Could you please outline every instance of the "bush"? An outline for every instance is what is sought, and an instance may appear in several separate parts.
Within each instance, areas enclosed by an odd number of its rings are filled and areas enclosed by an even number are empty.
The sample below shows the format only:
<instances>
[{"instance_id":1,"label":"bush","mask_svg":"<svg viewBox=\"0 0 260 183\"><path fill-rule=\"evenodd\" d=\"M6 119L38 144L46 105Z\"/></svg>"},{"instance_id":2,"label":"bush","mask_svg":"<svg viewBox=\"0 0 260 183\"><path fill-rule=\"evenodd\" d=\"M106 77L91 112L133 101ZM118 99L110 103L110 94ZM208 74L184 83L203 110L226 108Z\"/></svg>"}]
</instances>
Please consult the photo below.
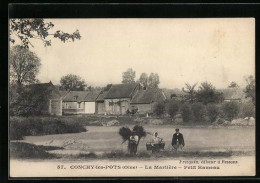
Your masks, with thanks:
<instances>
[{"instance_id":1,"label":"bush","mask_svg":"<svg viewBox=\"0 0 260 183\"><path fill-rule=\"evenodd\" d=\"M194 103L191 108L192 108L193 115L195 119L195 121L200 122L205 121L206 110L205 106L201 103Z\"/></svg>"},{"instance_id":2,"label":"bush","mask_svg":"<svg viewBox=\"0 0 260 183\"><path fill-rule=\"evenodd\" d=\"M154 113L159 116L163 114L164 114L165 110L165 103L161 102L159 103L157 103L154 108Z\"/></svg>"},{"instance_id":3,"label":"bush","mask_svg":"<svg viewBox=\"0 0 260 183\"><path fill-rule=\"evenodd\" d=\"M191 120L192 118L192 111L190 105L191 104L185 103L181 106L181 110L180 108L182 114L182 118L184 122L187 122Z\"/></svg>"},{"instance_id":4,"label":"bush","mask_svg":"<svg viewBox=\"0 0 260 183\"><path fill-rule=\"evenodd\" d=\"M239 110L239 104L235 102L231 101L233 102L227 102L223 103L222 108L221 106L222 111L225 116L227 120L231 121L236 117L238 116Z\"/></svg>"},{"instance_id":5,"label":"bush","mask_svg":"<svg viewBox=\"0 0 260 183\"><path fill-rule=\"evenodd\" d=\"M242 103L240 106L240 117L244 118L246 117L250 118L251 117L255 117L255 105L251 102L245 102L247 103Z\"/></svg>"},{"instance_id":6,"label":"bush","mask_svg":"<svg viewBox=\"0 0 260 183\"><path fill-rule=\"evenodd\" d=\"M210 121L211 122L217 121L215 120L218 118L220 111L218 106L214 104L211 104L207 105L207 115Z\"/></svg>"},{"instance_id":7,"label":"bush","mask_svg":"<svg viewBox=\"0 0 260 183\"><path fill-rule=\"evenodd\" d=\"M60 134L67 133L73 133L86 132L86 130L83 126L78 123L69 123L69 124L64 121L65 118L59 118L49 117L45 118L37 117L30 117L26 118L22 117L11 117L10 120L10 139L12 140L16 140L23 139L23 136L38 135Z\"/></svg>"},{"instance_id":8,"label":"bush","mask_svg":"<svg viewBox=\"0 0 260 183\"><path fill-rule=\"evenodd\" d=\"M174 117L178 112L180 108L181 105L179 101L170 101L168 105L168 113L173 119Z\"/></svg>"}]
</instances>

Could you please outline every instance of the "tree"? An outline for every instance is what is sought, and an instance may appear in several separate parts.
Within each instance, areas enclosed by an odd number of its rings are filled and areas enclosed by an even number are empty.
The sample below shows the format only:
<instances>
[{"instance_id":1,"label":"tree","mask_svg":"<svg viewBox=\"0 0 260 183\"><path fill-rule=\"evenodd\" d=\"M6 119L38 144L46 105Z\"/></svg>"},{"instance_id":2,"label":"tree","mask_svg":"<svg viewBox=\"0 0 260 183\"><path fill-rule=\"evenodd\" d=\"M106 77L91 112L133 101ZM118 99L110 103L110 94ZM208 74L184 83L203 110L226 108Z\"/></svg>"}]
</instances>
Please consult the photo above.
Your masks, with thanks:
<instances>
[{"instance_id":1,"label":"tree","mask_svg":"<svg viewBox=\"0 0 260 183\"><path fill-rule=\"evenodd\" d=\"M60 81L62 91L63 90L80 91L84 91L84 90L87 85L86 85L84 80L82 80L80 76L75 75L71 74L69 74L67 75L62 77Z\"/></svg>"},{"instance_id":2,"label":"tree","mask_svg":"<svg viewBox=\"0 0 260 183\"><path fill-rule=\"evenodd\" d=\"M18 86L22 86L24 84L30 84L38 82L37 78L36 80L36 76L39 72L39 69L41 65L40 60L35 53L32 52L28 49L18 45L12 48L10 52L10 58L9 56L10 66L10 78L11 82L15 82Z\"/></svg>"},{"instance_id":3,"label":"tree","mask_svg":"<svg viewBox=\"0 0 260 183\"><path fill-rule=\"evenodd\" d=\"M228 87L230 88L234 88L238 87L237 83L233 81L232 81Z\"/></svg>"},{"instance_id":4,"label":"tree","mask_svg":"<svg viewBox=\"0 0 260 183\"><path fill-rule=\"evenodd\" d=\"M159 75L156 73L151 73L148 78L148 87L151 88L158 88L159 83L160 83L159 79Z\"/></svg>"},{"instance_id":5,"label":"tree","mask_svg":"<svg viewBox=\"0 0 260 183\"><path fill-rule=\"evenodd\" d=\"M154 113L159 116L163 114L164 114L165 110L165 104L166 103L160 102L156 104L154 108Z\"/></svg>"},{"instance_id":6,"label":"tree","mask_svg":"<svg viewBox=\"0 0 260 183\"><path fill-rule=\"evenodd\" d=\"M184 122L189 122L192 118L192 111L190 105L191 104L185 103L181 106L180 112L181 110L182 116L182 118Z\"/></svg>"},{"instance_id":7,"label":"tree","mask_svg":"<svg viewBox=\"0 0 260 183\"><path fill-rule=\"evenodd\" d=\"M196 122L201 122L205 121L206 110L204 105L203 104L198 102L199 103L195 103L191 105L193 106L191 107L193 114L194 117Z\"/></svg>"},{"instance_id":8,"label":"tree","mask_svg":"<svg viewBox=\"0 0 260 183\"><path fill-rule=\"evenodd\" d=\"M192 85L188 84L190 83L185 83L185 85L186 89L182 88L182 91L188 94L188 95L185 96L185 100L191 103L193 103L195 101L196 93L195 86L196 88L197 83L196 83Z\"/></svg>"},{"instance_id":9,"label":"tree","mask_svg":"<svg viewBox=\"0 0 260 183\"><path fill-rule=\"evenodd\" d=\"M146 89L148 86L148 75L146 73L142 73L140 76L139 81L142 86L142 87Z\"/></svg>"},{"instance_id":10,"label":"tree","mask_svg":"<svg viewBox=\"0 0 260 183\"><path fill-rule=\"evenodd\" d=\"M255 78L251 75L246 78L245 79L247 84L246 87L245 91L244 91L246 95L246 98L251 98L254 105L255 103Z\"/></svg>"},{"instance_id":11,"label":"tree","mask_svg":"<svg viewBox=\"0 0 260 183\"><path fill-rule=\"evenodd\" d=\"M220 113L219 107L215 104L208 104L207 107L207 115L209 118L210 122L212 122L216 121L216 120Z\"/></svg>"},{"instance_id":12,"label":"tree","mask_svg":"<svg viewBox=\"0 0 260 183\"><path fill-rule=\"evenodd\" d=\"M122 77L123 81L122 79L122 83L126 84L129 83L135 83L135 79L136 75L135 71L131 68L130 68L125 72L123 72Z\"/></svg>"},{"instance_id":13,"label":"tree","mask_svg":"<svg viewBox=\"0 0 260 183\"><path fill-rule=\"evenodd\" d=\"M178 112L180 108L181 104L179 101L175 100L173 101L172 99L169 103L168 109L168 113L173 119L174 117Z\"/></svg>"},{"instance_id":14,"label":"tree","mask_svg":"<svg viewBox=\"0 0 260 183\"><path fill-rule=\"evenodd\" d=\"M223 101L224 100L223 95L223 93L217 91L213 85L211 83L203 82L199 88L199 89L196 94L196 98L198 102L200 102L204 104L215 103L219 103Z\"/></svg>"},{"instance_id":15,"label":"tree","mask_svg":"<svg viewBox=\"0 0 260 183\"><path fill-rule=\"evenodd\" d=\"M252 102L248 101L250 102L247 102L240 104L240 113L241 117L245 118L245 117L249 118L251 117L255 117L255 106Z\"/></svg>"},{"instance_id":16,"label":"tree","mask_svg":"<svg viewBox=\"0 0 260 183\"><path fill-rule=\"evenodd\" d=\"M32 43L29 41L32 39L37 39L41 40L44 44L46 46L50 46L51 44L51 40L47 38L51 37L49 36L60 39L62 42L73 41L76 39L80 39L81 37L79 30L77 30L71 34L63 32L64 31L58 30L53 33L49 33L54 26L55 25L51 22L45 22L44 19L38 18L34 19L10 19L10 37L9 41L13 43L15 43L14 35L15 36L22 42L23 47L28 48L29 48L29 45L33 47Z\"/></svg>"},{"instance_id":17,"label":"tree","mask_svg":"<svg viewBox=\"0 0 260 183\"><path fill-rule=\"evenodd\" d=\"M231 101L233 102L225 102L222 106L222 110L224 114L227 119L227 120L232 121L236 116L237 118L237 116L239 112L239 104L235 102Z\"/></svg>"}]
</instances>

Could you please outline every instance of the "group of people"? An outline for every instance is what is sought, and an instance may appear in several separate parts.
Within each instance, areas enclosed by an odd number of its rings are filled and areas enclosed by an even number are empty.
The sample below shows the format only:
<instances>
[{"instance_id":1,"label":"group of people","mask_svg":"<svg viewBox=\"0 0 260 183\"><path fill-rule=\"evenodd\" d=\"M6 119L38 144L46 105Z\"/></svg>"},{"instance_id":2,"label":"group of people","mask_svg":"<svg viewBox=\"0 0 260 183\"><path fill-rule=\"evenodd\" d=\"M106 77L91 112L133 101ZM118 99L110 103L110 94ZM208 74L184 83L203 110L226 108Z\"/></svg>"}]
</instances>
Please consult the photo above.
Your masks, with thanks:
<instances>
[{"instance_id":1,"label":"group of people","mask_svg":"<svg viewBox=\"0 0 260 183\"><path fill-rule=\"evenodd\" d=\"M171 144L173 148L173 151L177 151L182 150L185 145L183 134L180 133L178 127L176 130L175 128L175 132L173 135ZM132 155L136 154L137 150L137 147L139 142L139 138L135 131L133 131L130 137L129 141L129 145L128 145L131 156ZM155 152L159 152L161 148L164 148L164 145L163 138L161 138L158 136L158 132L155 132L151 144L152 148L152 152L155 153Z\"/></svg>"}]
</instances>

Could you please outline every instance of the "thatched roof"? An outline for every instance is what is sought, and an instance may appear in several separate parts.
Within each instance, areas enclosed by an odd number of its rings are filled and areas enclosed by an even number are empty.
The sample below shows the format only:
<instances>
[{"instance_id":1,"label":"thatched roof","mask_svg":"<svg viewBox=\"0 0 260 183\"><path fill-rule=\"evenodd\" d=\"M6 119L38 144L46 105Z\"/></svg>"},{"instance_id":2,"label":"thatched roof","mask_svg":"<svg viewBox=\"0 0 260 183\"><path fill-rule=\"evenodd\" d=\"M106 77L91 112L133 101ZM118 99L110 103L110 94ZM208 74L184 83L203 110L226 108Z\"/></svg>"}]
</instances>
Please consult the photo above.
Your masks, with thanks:
<instances>
[{"instance_id":1,"label":"thatched roof","mask_svg":"<svg viewBox=\"0 0 260 183\"><path fill-rule=\"evenodd\" d=\"M218 91L223 93L224 100L240 100L245 97L245 93L244 93L243 89L239 88L227 88L225 89L219 89Z\"/></svg>"},{"instance_id":2,"label":"thatched roof","mask_svg":"<svg viewBox=\"0 0 260 183\"><path fill-rule=\"evenodd\" d=\"M29 92L34 94L32 95L36 95L38 96L43 95L43 97L46 97L47 95L51 98L57 98L61 97L61 96L57 88L57 87L54 86L51 81L48 83L40 83L28 85L27 88L28 89L31 91Z\"/></svg>"},{"instance_id":3,"label":"thatched roof","mask_svg":"<svg viewBox=\"0 0 260 183\"><path fill-rule=\"evenodd\" d=\"M98 97L100 93L100 90L95 91L97 90L93 91L89 91L87 95L84 99L83 101L90 102L95 102Z\"/></svg>"},{"instance_id":4,"label":"thatched roof","mask_svg":"<svg viewBox=\"0 0 260 183\"><path fill-rule=\"evenodd\" d=\"M134 84L122 84L112 85L112 86L109 90L107 94L104 98L107 99L114 99L127 98L131 98L134 90L139 86L141 86L137 83L132 83Z\"/></svg>"},{"instance_id":5,"label":"thatched roof","mask_svg":"<svg viewBox=\"0 0 260 183\"><path fill-rule=\"evenodd\" d=\"M130 103L133 104L148 104L154 102L161 102L165 100L166 98L162 90L157 88L151 88L153 89L142 90L138 90L136 94L133 97Z\"/></svg>"},{"instance_id":6,"label":"thatched roof","mask_svg":"<svg viewBox=\"0 0 260 183\"><path fill-rule=\"evenodd\" d=\"M88 91L70 91L64 96L63 101L66 102L79 102L84 101L84 100L87 96L88 95Z\"/></svg>"},{"instance_id":7,"label":"thatched roof","mask_svg":"<svg viewBox=\"0 0 260 183\"><path fill-rule=\"evenodd\" d=\"M95 100L98 102L103 102L106 95L107 95L108 91L101 91L97 99Z\"/></svg>"}]
</instances>

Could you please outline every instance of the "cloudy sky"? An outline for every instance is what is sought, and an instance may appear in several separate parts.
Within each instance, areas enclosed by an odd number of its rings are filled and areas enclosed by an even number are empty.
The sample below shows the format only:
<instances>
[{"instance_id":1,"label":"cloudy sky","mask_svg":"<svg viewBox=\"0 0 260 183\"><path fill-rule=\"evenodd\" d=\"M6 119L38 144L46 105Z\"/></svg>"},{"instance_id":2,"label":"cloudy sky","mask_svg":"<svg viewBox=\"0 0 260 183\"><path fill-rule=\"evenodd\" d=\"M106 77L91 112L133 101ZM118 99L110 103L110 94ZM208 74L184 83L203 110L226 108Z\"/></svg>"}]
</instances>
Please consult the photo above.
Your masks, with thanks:
<instances>
[{"instance_id":1,"label":"cloudy sky","mask_svg":"<svg viewBox=\"0 0 260 183\"><path fill-rule=\"evenodd\" d=\"M88 85L97 86L103 86L109 83L121 83L122 77L122 73L129 68L133 68L136 72L136 78L138 78L142 72L149 73L153 72L159 74L160 78L160 87L175 88L182 88L186 82L192 84L198 82L209 81L218 88L226 88L231 81L235 81L240 85L244 84L244 76L249 75L254 75L255 45L254 37L255 31L254 24L254 19L45 19L54 23L54 30L62 30L71 33L78 29L83 39L68 43L63 43L56 39L52 39L52 46L48 47L44 47L41 41L33 41L34 47L32 49L40 58L42 64L38 78L42 82L49 82L50 80L55 84L59 84L60 78L67 74L75 74L81 76Z\"/></svg>"}]
</instances>

